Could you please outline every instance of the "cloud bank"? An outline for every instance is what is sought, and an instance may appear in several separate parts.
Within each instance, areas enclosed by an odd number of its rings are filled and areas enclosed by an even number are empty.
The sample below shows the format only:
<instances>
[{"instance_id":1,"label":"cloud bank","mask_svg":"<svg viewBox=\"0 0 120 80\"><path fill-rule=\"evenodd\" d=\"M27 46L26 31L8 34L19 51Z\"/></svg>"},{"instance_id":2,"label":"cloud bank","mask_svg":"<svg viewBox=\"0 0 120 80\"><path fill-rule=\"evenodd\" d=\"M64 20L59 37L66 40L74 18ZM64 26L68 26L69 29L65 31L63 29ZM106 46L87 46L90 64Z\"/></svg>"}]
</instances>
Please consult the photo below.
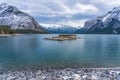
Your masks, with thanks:
<instances>
[{"instance_id":1,"label":"cloud bank","mask_svg":"<svg viewBox=\"0 0 120 80\"><path fill-rule=\"evenodd\" d=\"M0 3L7 3L11 5L17 6L20 10L25 12L29 14L35 18L39 23L46 23L59 24L63 24L75 26L81 26L81 27L83 26L85 21L89 19L97 17L99 15L105 14L107 11L112 9L113 7L118 6L119 6L120 2L119 0L0 0Z\"/></svg>"}]
</instances>

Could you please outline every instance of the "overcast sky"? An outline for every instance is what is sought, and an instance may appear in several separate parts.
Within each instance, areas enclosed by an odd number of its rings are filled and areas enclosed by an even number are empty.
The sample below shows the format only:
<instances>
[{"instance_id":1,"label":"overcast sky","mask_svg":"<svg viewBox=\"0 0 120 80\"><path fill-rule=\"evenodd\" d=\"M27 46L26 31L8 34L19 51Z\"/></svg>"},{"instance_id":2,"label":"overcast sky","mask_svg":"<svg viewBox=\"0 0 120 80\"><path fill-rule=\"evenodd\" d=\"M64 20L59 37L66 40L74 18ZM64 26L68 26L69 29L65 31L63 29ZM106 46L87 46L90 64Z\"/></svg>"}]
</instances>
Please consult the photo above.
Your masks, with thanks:
<instances>
[{"instance_id":1,"label":"overcast sky","mask_svg":"<svg viewBox=\"0 0 120 80\"><path fill-rule=\"evenodd\" d=\"M39 23L42 23L63 24L78 26L83 26L83 25L86 20L94 18L98 16L98 15L102 15L106 13L106 12L110 10L114 7L120 6L120 0L0 0L0 3L7 3L11 5L13 5L17 7L22 11L23 11L29 14L35 18Z\"/></svg>"}]
</instances>

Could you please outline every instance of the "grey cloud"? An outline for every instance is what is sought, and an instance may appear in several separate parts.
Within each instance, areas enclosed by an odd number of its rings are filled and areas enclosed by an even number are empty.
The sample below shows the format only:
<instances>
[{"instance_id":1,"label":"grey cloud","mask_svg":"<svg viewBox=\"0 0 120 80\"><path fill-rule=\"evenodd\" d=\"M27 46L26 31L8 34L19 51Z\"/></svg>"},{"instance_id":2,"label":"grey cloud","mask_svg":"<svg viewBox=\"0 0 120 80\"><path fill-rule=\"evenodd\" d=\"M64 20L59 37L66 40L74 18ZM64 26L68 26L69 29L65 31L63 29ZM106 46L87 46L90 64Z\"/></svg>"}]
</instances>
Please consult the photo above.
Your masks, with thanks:
<instances>
[{"instance_id":1,"label":"grey cloud","mask_svg":"<svg viewBox=\"0 0 120 80\"><path fill-rule=\"evenodd\" d=\"M64 22L73 21L77 21L77 23L81 20L85 21L85 20L97 17L98 15L102 15L106 13L108 11L112 9L113 7L118 6L119 3L120 5L120 1L118 0L0 0L0 3L6 3L16 6L21 10L33 16L38 22L43 23L56 23L64 21Z\"/></svg>"}]
</instances>

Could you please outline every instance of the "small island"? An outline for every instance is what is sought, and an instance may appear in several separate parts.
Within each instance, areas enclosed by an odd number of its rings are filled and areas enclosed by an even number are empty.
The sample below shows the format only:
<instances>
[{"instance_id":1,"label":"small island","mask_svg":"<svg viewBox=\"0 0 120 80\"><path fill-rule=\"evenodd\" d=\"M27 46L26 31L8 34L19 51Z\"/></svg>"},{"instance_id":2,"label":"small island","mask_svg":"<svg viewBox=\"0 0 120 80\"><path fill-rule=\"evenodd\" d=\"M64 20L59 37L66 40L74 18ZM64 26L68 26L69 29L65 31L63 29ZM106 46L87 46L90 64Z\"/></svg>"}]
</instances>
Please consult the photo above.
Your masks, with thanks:
<instances>
[{"instance_id":1,"label":"small island","mask_svg":"<svg viewBox=\"0 0 120 80\"><path fill-rule=\"evenodd\" d=\"M60 35L52 37L53 38L43 38L46 40L53 40L58 41L71 40L76 40L77 39L77 35L73 34L60 34Z\"/></svg>"}]
</instances>

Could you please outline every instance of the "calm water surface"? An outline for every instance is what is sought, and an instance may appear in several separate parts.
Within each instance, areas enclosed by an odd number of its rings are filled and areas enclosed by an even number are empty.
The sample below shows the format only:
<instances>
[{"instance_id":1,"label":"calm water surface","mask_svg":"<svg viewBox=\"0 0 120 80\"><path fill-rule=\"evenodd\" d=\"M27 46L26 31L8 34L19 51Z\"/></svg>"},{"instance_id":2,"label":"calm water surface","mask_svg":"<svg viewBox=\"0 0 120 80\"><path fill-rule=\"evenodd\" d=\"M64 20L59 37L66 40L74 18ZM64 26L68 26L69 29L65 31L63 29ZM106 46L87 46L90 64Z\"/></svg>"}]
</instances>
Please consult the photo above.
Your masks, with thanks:
<instances>
[{"instance_id":1,"label":"calm water surface","mask_svg":"<svg viewBox=\"0 0 120 80\"><path fill-rule=\"evenodd\" d=\"M34 66L44 66L63 67L120 67L120 35L78 35L79 38L80 36L80 39L67 41L55 41L43 40L44 37L51 37L56 35L44 34L40 34L42 35L36 34L32 34L30 35L17 36L9 37L4 37L0 38L0 68L12 67L29 66L27 65Z\"/></svg>"}]
</instances>

